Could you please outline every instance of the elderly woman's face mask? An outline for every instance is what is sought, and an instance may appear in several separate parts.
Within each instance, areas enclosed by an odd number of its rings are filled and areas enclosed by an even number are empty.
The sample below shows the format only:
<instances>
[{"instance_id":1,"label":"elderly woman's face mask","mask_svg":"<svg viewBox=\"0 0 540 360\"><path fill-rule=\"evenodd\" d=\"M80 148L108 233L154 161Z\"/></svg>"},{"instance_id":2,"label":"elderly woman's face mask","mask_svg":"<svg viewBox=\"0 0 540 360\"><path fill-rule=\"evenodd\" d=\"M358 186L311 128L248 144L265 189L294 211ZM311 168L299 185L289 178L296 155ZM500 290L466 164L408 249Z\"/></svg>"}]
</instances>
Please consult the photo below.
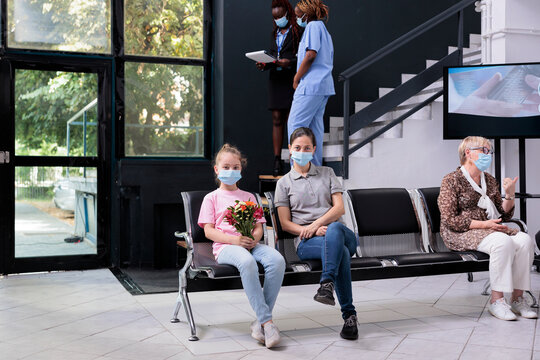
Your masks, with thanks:
<instances>
[{"instance_id":1,"label":"elderly woman's face mask","mask_svg":"<svg viewBox=\"0 0 540 360\"><path fill-rule=\"evenodd\" d=\"M473 161L476 167L481 171L485 171L490 167L492 160L492 155L493 151L490 149L486 147L473 147L475 148L470 148L471 154L472 157L472 151L476 150L478 154L478 159Z\"/></svg>"}]
</instances>

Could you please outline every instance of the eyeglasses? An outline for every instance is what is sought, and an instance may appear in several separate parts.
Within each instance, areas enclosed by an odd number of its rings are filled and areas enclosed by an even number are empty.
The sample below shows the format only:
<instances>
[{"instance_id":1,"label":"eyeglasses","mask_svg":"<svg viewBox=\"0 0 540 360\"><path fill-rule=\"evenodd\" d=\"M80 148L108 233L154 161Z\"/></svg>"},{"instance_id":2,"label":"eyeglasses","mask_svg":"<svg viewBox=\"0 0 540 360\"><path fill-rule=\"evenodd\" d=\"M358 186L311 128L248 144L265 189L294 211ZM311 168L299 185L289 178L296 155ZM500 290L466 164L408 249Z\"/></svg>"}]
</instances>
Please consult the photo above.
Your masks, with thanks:
<instances>
[{"instance_id":1,"label":"eyeglasses","mask_svg":"<svg viewBox=\"0 0 540 360\"><path fill-rule=\"evenodd\" d=\"M471 147L470 150L480 150L485 154L493 154L494 152L494 151L487 147Z\"/></svg>"}]
</instances>

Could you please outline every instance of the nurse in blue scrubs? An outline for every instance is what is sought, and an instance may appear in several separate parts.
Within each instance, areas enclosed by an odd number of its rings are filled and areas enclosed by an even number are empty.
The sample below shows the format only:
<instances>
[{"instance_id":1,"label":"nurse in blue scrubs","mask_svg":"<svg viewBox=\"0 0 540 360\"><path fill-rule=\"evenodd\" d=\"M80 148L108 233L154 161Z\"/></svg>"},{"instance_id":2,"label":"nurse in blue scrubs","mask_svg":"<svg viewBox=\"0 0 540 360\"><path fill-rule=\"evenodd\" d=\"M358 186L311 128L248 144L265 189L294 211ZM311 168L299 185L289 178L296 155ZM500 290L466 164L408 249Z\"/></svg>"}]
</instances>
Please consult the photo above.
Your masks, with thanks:
<instances>
[{"instance_id":1,"label":"nurse in blue scrubs","mask_svg":"<svg viewBox=\"0 0 540 360\"><path fill-rule=\"evenodd\" d=\"M309 127L315 135L317 146L312 162L318 166L322 166L324 124L323 117L328 98L335 93L332 75L334 50L332 39L322 20L327 19L329 11L327 6L320 0L302 0L296 5L295 12L299 26L305 28L298 50L297 72L294 78L293 85L295 91L288 121L288 130L289 138L295 129L302 127Z\"/></svg>"}]
</instances>

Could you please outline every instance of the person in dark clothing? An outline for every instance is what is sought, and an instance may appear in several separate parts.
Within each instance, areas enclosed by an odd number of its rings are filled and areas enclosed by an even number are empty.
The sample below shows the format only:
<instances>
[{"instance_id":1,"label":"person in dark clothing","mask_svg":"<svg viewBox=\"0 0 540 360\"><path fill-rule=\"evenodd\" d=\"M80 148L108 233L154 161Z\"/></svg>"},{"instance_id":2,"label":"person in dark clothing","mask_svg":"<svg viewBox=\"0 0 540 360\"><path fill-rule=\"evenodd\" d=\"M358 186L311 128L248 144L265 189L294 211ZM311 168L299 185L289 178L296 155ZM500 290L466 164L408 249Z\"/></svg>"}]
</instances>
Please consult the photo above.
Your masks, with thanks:
<instances>
[{"instance_id":1,"label":"person in dark clothing","mask_svg":"<svg viewBox=\"0 0 540 360\"><path fill-rule=\"evenodd\" d=\"M256 63L257 68L263 71L269 70L269 99L268 108L272 111L273 131L273 140L274 160L273 175L276 176L282 173L281 150L283 139L283 133L288 117L294 93L293 85L293 81L296 71L298 46L302 35L303 29L298 26L294 10L288 0L272 0L272 15L274 20L269 51L271 55L278 59L272 63Z\"/></svg>"}]
</instances>

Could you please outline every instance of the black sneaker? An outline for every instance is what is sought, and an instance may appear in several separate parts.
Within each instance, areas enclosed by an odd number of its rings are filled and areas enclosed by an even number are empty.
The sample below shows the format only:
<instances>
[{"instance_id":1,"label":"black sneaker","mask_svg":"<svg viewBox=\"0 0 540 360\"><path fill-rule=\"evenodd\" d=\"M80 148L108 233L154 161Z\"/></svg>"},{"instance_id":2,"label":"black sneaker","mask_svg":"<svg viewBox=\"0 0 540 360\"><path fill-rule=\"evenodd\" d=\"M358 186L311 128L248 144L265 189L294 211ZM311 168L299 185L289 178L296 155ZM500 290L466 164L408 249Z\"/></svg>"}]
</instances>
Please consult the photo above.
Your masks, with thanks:
<instances>
[{"instance_id":1,"label":"black sneaker","mask_svg":"<svg viewBox=\"0 0 540 360\"><path fill-rule=\"evenodd\" d=\"M334 286L333 282L325 282L320 285L320 287L314 297L314 300L321 303L334 306L335 302L333 294L334 290Z\"/></svg>"},{"instance_id":2,"label":"black sneaker","mask_svg":"<svg viewBox=\"0 0 540 360\"><path fill-rule=\"evenodd\" d=\"M340 333L341 338L348 340L354 340L358 339L358 334L357 319L356 315L352 315L345 319L344 325L341 332Z\"/></svg>"}]
</instances>

